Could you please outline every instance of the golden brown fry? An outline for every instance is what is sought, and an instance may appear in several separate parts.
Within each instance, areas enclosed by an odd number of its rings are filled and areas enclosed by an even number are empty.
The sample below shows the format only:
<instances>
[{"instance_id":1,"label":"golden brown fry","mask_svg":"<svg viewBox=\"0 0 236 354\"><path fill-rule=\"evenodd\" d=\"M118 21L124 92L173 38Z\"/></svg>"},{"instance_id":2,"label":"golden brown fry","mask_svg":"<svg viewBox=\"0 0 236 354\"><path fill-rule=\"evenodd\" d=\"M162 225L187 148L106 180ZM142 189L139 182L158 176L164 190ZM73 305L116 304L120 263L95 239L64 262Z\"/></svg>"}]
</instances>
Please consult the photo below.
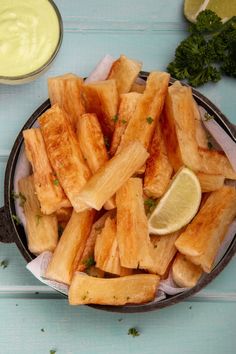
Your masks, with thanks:
<instances>
[{"instance_id":1,"label":"golden brown fry","mask_svg":"<svg viewBox=\"0 0 236 354\"><path fill-rule=\"evenodd\" d=\"M118 154L116 155L99 169L90 179L82 189L78 196L78 200L83 203L87 203L87 206L95 209L100 210L104 204L110 197L114 195L119 188L143 165L146 160L148 156L147 152L140 142L136 141L133 141Z\"/></svg>"},{"instance_id":2,"label":"golden brown fry","mask_svg":"<svg viewBox=\"0 0 236 354\"><path fill-rule=\"evenodd\" d=\"M145 91L145 85L142 85L134 82L132 86L131 87L130 92L142 93L141 94Z\"/></svg>"},{"instance_id":3,"label":"golden brown fry","mask_svg":"<svg viewBox=\"0 0 236 354\"><path fill-rule=\"evenodd\" d=\"M168 157L165 143L164 138L162 134L160 121L158 121L151 144L150 151L150 156L147 161L146 166L144 181L144 191L147 196L157 198L161 197L167 189L170 182L173 170L172 166L170 164Z\"/></svg>"},{"instance_id":4,"label":"golden brown fry","mask_svg":"<svg viewBox=\"0 0 236 354\"><path fill-rule=\"evenodd\" d=\"M161 114L165 99L168 87L169 79L169 74L162 72L151 72L148 78L145 90L136 107L136 109L133 115L129 121L128 125L123 135L119 146L116 152L118 152L131 141L135 140L139 140L147 150L151 141L155 128L156 124Z\"/></svg>"},{"instance_id":5,"label":"golden brown fry","mask_svg":"<svg viewBox=\"0 0 236 354\"><path fill-rule=\"evenodd\" d=\"M135 110L138 102L142 96L140 94L132 92L133 93L129 93L120 95L120 102L118 115L117 117L118 119L115 125L115 128L112 139L110 151L111 156L113 156L116 152L118 146L119 146L122 136L124 133L126 129L127 125Z\"/></svg>"},{"instance_id":6,"label":"golden brown fry","mask_svg":"<svg viewBox=\"0 0 236 354\"><path fill-rule=\"evenodd\" d=\"M23 207L26 220L26 231L27 238L28 248L32 253L37 255L45 251L54 251L57 244L58 238L57 219L55 215L43 215L40 210L40 205L36 195L34 183L33 176L29 176L21 179L18 183L19 187L19 192L25 197Z\"/></svg>"},{"instance_id":7,"label":"golden brown fry","mask_svg":"<svg viewBox=\"0 0 236 354\"><path fill-rule=\"evenodd\" d=\"M84 157L90 169L93 174L102 166L108 161L108 154L105 146L104 139L100 125L96 115L88 113L81 116L78 122L77 129L77 134L79 142L80 147ZM115 208L115 201L113 197L105 203L104 208L108 210Z\"/></svg>"},{"instance_id":8,"label":"golden brown fry","mask_svg":"<svg viewBox=\"0 0 236 354\"><path fill-rule=\"evenodd\" d=\"M45 112L39 119L39 121L46 147L49 159L56 174L56 178L58 179L71 203L75 210L79 212L86 209L86 206L77 199L79 192L91 175L91 173L84 159L75 134L68 123L65 113L60 109L58 105L55 105Z\"/></svg>"},{"instance_id":9,"label":"golden brown fry","mask_svg":"<svg viewBox=\"0 0 236 354\"><path fill-rule=\"evenodd\" d=\"M40 129L35 129L31 128L23 131L24 142L26 155L32 166L35 186L36 191L38 199L40 203L42 213L47 214L51 214L61 207L68 207L71 205L64 192L58 180L53 171L47 155L45 145Z\"/></svg>"},{"instance_id":10,"label":"golden brown fry","mask_svg":"<svg viewBox=\"0 0 236 354\"><path fill-rule=\"evenodd\" d=\"M111 219L109 216L105 222L104 228L102 230L97 236L95 245L94 254L97 267L102 270L109 273L119 275L126 275L130 274L130 270L121 267L120 262L118 246L117 242L116 229L116 222L115 218Z\"/></svg>"},{"instance_id":11,"label":"golden brown fry","mask_svg":"<svg viewBox=\"0 0 236 354\"><path fill-rule=\"evenodd\" d=\"M138 178L131 178L116 192L117 216L117 238L120 256L120 262L123 267L130 268L142 268L144 269L153 267L153 262L151 254L152 246L149 236L147 218L145 213L142 192L142 181Z\"/></svg>"},{"instance_id":12,"label":"golden brown fry","mask_svg":"<svg viewBox=\"0 0 236 354\"><path fill-rule=\"evenodd\" d=\"M111 70L108 76L108 79L115 79L119 95L124 93L128 93L129 92L139 73L141 69L142 65L141 63L135 60L132 60L126 57L125 55L121 55L120 58L113 63Z\"/></svg>"},{"instance_id":13,"label":"golden brown fry","mask_svg":"<svg viewBox=\"0 0 236 354\"><path fill-rule=\"evenodd\" d=\"M194 108L191 87L182 86L178 81L169 87L164 109L163 130L165 138L168 156L170 162L176 173L180 167L184 165L196 171L200 170L201 164L196 137L196 129L194 115Z\"/></svg>"},{"instance_id":14,"label":"golden brown fry","mask_svg":"<svg viewBox=\"0 0 236 354\"><path fill-rule=\"evenodd\" d=\"M78 264L74 264L79 262L80 258L82 254L88 237L91 229L95 213L94 210L87 210L80 213L73 212L71 217L61 237L51 260L46 271L45 276L46 278L58 281L66 284L70 284L72 277L74 269L76 269Z\"/></svg>"},{"instance_id":15,"label":"golden brown fry","mask_svg":"<svg viewBox=\"0 0 236 354\"><path fill-rule=\"evenodd\" d=\"M200 171L209 174L223 175L224 177L229 179L236 180L236 173L233 169L228 159L224 153L219 151L200 148L199 147L199 151L201 162L201 166Z\"/></svg>"},{"instance_id":16,"label":"golden brown fry","mask_svg":"<svg viewBox=\"0 0 236 354\"><path fill-rule=\"evenodd\" d=\"M85 111L84 105L82 101L82 91L83 79L73 74L65 74L65 75L54 77L48 78L48 89L51 105L58 104L60 108L64 110L68 114L68 118L74 130L75 130L79 118Z\"/></svg>"},{"instance_id":17,"label":"golden brown fry","mask_svg":"<svg viewBox=\"0 0 236 354\"><path fill-rule=\"evenodd\" d=\"M197 283L203 272L201 267L194 264L187 260L185 256L179 253L178 253L173 263L172 268L172 276L174 281L179 287L186 288L190 288L194 287Z\"/></svg>"},{"instance_id":18,"label":"golden brown fry","mask_svg":"<svg viewBox=\"0 0 236 354\"><path fill-rule=\"evenodd\" d=\"M175 242L180 234L180 231L179 231L163 236L161 236L151 235L151 240L153 248L152 253L153 261L153 265L146 269L151 273L156 273L162 276L165 274L169 266L177 251L176 247L175 246Z\"/></svg>"},{"instance_id":19,"label":"golden brown fry","mask_svg":"<svg viewBox=\"0 0 236 354\"><path fill-rule=\"evenodd\" d=\"M232 222L236 215L236 191L234 187L224 186L216 191L212 192L196 216L177 240L175 244L178 250L188 258L193 263L202 267L205 272L210 272L212 268L216 254L223 240L229 225Z\"/></svg>"},{"instance_id":20,"label":"golden brown fry","mask_svg":"<svg viewBox=\"0 0 236 354\"><path fill-rule=\"evenodd\" d=\"M91 231L86 242L86 244L82 255L80 259L80 261L76 270L81 272L86 271L86 265L89 259L94 259L94 250L95 244L98 234L100 234L105 224L106 219L110 216L114 216L114 212L110 211L108 212L107 212L93 224Z\"/></svg>"},{"instance_id":21,"label":"golden brown fry","mask_svg":"<svg viewBox=\"0 0 236 354\"><path fill-rule=\"evenodd\" d=\"M108 80L104 81L100 81L84 84L83 89L83 96L85 101L86 113L95 113L97 116L102 128L104 135L110 137L114 130L115 125L114 118L117 113L118 109L118 93L116 84L115 80Z\"/></svg>"},{"instance_id":22,"label":"golden brown fry","mask_svg":"<svg viewBox=\"0 0 236 354\"><path fill-rule=\"evenodd\" d=\"M145 303L154 299L157 287L159 283L159 278L157 275L147 274L139 274L121 277L117 278L105 279L90 277L86 275L82 275L81 273L76 273L73 278L69 291L69 303L72 305L89 304L112 305L123 305L127 303Z\"/></svg>"},{"instance_id":23,"label":"golden brown fry","mask_svg":"<svg viewBox=\"0 0 236 354\"><path fill-rule=\"evenodd\" d=\"M221 188L224 184L224 180L225 180L224 176L220 175L203 173L204 172L198 172L196 174L199 180L201 187L202 192L209 192L217 190Z\"/></svg>"}]
</instances>

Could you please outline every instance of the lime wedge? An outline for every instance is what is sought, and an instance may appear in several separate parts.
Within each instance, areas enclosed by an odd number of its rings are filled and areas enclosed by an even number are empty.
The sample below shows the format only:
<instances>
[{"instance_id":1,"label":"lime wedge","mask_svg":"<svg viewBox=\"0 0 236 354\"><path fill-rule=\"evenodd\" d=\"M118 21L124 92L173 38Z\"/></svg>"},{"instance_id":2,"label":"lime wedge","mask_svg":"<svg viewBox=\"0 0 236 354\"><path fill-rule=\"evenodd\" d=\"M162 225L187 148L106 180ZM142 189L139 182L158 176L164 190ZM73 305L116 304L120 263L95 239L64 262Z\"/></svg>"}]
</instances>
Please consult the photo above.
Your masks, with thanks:
<instances>
[{"instance_id":1,"label":"lime wedge","mask_svg":"<svg viewBox=\"0 0 236 354\"><path fill-rule=\"evenodd\" d=\"M201 201L201 189L199 181L196 175L189 169L184 167L175 175L169 188L161 199L148 220L149 232L151 234L165 235L166 234L177 231L190 222L197 212Z\"/></svg>"},{"instance_id":2,"label":"lime wedge","mask_svg":"<svg viewBox=\"0 0 236 354\"><path fill-rule=\"evenodd\" d=\"M198 13L206 9L209 9L215 12L220 17L225 21L233 16L236 16L236 0L223 0L225 1L219 0L185 0L184 5L184 14L187 19L191 22L195 22L197 17Z\"/></svg>"}]
</instances>

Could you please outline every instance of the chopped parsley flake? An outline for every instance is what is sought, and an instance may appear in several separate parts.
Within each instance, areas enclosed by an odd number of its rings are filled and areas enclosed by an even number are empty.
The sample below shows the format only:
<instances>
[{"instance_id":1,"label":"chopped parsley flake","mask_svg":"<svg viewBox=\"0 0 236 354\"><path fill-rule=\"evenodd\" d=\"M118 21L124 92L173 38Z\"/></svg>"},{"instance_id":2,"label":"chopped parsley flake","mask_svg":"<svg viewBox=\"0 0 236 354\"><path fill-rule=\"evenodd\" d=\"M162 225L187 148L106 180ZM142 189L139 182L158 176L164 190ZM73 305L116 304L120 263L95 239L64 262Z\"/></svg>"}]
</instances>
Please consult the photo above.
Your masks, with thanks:
<instances>
[{"instance_id":1,"label":"chopped parsley flake","mask_svg":"<svg viewBox=\"0 0 236 354\"><path fill-rule=\"evenodd\" d=\"M96 263L93 257L92 256L88 257L87 259L85 259L83 263L85 264L86 268L87 269L91 268L90 267L95 265Z\"/></svg>"},{"instance_id":2,"label":"chopped parsley flake","mask_svg":"<svg viewBox=\"0 0 236 354\"><path fill-rule=\"evenodd\" d=\"M148 124L152 124L153 120L154 121L152 117L150 117L150 116L146 118L146 120Z\"/></svg>"},{"instance_id":3,"label":"chopped parsley flake","mask_svg":"<svg viewBox=\"0 0 236 354\"><path fill-rule=\"evenodd\" d=\"M41 328L41 332L45 332L44 328Z\"/></svg>"},{"instance_id":4,"label":"chopped parsley flake","mask_svg":"<svg viewBox=\"0 0 236 354\"><path fill-rule=\"evenodd\" d=\"M50 350L50 354L56 354L56 350Z\"/></svg>"},{"instance_id":5,"label":"chopped parsley flake","mask_svg":"<svg viewBox=\"0 0 236 354\"><path fill-rule=\"evenodd\" d=\"M127 120L123 119L122 120L122 124L126 124L127 122Z\"/></svg>"},{"instance_id":6,"label":"chopped parsley flake","mask_svg":"<svg viewBox=\"0 0 236 354\"><path fill-rule=\"evenodd\" d=\"M20 192L21 193L17 194L13 191L12 192L12 197L14 200L19 199L20 201L19 205L22 207L23 207L26 201L26 197Z\"/></svg>"},{"instance_id":7,"label":"chopped parsley flake","mask_svg":"<svg viewBox=\"0 0 236 354\"><path fill-rule=\"evenodd\" d=\"M138 330L134 327L133 328L129 328L128 333L128 335L132 335L134 337L141 335L140 334Z\"/></svg>"},{"instance_id":8,"label":"chopped parsley flake","mask_svg":"<svg viewBox=\"0 0 236 354\"><path fill-rule=\"evenodd\" d=\"M114 115L112 119L115 123L118 121L118 115Z\"/></svg>"},{"instance_id":9,"label":"chopped parsley flake","mask_svg":"<svg viewBox=\"0 0 236 354\"><path fill-rule=\"evenodd\" d=\"M211 115L207 113L205 113L204 116L205 119L203 120L208 121L215 118L214 117L214 116Z\"/></svg>"},{"instance_id":10,"label":"chopped parsley flake","mask_svg":"<svg viewBox=\"0 0 236 354\"><path fill-rule=\"evenodd\" d=\"M54 179L53 183L55 184L53 185L59 186L59 180L58 179Z\"/></svg>"},{"instance_id":11,"label":"chopped parsley flake","mask_svg":"<svg viewBox=\"0 0 236 354\"><path fill-rule=\"evenodd\" d=\"M8 264L8 261L6 260L2 260L0 263L0 267L4 268L3 269L7 268Z\"/></svg>"},{"instance_id":12,"label":"chopped parsley flake","mask_svg":"<svg viewBox=\"0 0 236 354\"><path fill-rule=\"evenodd\" d=\"M21 222L18 216L17 216L13 214L12 217L12 218L15 222L16 225L20 225L21 223Z\"/></svg>"},{"instance_id":13,"label":"chopped parsley flake","mask_svg":"<svg viewBox=\"0 0 236 354\"><path fill-rule=\"evenodd\" d=\"M150 198L149 198L145 200L144 203L146 214L148 214L152 212L156 205L156 201L154 199Z\"/></svg>"}]
</instances>

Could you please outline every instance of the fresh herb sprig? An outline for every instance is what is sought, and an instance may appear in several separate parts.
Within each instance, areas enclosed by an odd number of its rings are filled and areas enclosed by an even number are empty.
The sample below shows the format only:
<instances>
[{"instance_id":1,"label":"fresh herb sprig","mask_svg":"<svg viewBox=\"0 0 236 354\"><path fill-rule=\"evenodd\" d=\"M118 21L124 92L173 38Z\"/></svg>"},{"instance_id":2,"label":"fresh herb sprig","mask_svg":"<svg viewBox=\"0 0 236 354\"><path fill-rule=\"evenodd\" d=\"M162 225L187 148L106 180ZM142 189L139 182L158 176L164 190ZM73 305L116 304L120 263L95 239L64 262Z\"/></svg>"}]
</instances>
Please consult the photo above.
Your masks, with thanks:
<instances>
[{"instance_id":1,"label":"fresh herb sprig","mask_svg":"<svg viewBox=\"0 0 236 354\"><path fill-rule=\"evenodd\" d=\"M134 326L133 328L129 328L128 333L128 335L130 335L134 337L136 337L140 335L140 333Z\"/></svg>"},{"instance_id":2,"label":"fresh herb sprig","mask_svg":"<svg viewBox=\"0 0 236 354\"><path fill-rule=\"evenodd\" d=\"M234 77L236 77L236 16L233 17L225 23L222 22L220 17L211 10L204 10L197 15L196 24L191 24L189 28L190 34L187 38L180 43L175 52L175 58L167 67L168 72L175 78L179 80L183 80L186 79L190 85L197 87L210 81L215 82L220 81L222 73L223 74Z\"/></svg>"}]
</instances>

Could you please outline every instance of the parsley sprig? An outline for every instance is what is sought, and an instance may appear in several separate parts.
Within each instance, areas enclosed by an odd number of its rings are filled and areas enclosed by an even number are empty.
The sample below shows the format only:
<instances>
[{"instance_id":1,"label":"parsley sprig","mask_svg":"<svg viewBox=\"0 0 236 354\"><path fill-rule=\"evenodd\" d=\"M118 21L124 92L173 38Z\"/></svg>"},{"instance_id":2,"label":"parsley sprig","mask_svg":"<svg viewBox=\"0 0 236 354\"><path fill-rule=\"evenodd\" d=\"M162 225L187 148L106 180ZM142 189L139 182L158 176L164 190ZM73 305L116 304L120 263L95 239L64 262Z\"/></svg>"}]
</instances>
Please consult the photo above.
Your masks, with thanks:
<instances>
[{"instance_id":1,"label":"parsley sprig","mask_svg":"<svg viewBox=\"0 0 236 354\"><path fill-rule=\"evenodd\" d=\"M134 337L136 337L140 335L140 332L136 329L138 328L132 327L134 328L129 328L128 333L128 335L130 335Z\"/></svg>"},{"instance_id":2,"label":"parsley sprig","mask_svg":"<svg viewBox=\"0 0 236 354\"><path fill-rule=\"evenodd\" d=\"M189 26L190 35L180 43L175 52L175 58L167 67L168 72L175 78L181 80L186 79L190 85L195 87L204 84L209 81L216 82L220 80L222 74L234 77L236 77L236 16L233 17L225 23L222 22L220 17L217 14L210 10L204 10L197 15L196 23Z\"/></svg>"}]
</instances>

